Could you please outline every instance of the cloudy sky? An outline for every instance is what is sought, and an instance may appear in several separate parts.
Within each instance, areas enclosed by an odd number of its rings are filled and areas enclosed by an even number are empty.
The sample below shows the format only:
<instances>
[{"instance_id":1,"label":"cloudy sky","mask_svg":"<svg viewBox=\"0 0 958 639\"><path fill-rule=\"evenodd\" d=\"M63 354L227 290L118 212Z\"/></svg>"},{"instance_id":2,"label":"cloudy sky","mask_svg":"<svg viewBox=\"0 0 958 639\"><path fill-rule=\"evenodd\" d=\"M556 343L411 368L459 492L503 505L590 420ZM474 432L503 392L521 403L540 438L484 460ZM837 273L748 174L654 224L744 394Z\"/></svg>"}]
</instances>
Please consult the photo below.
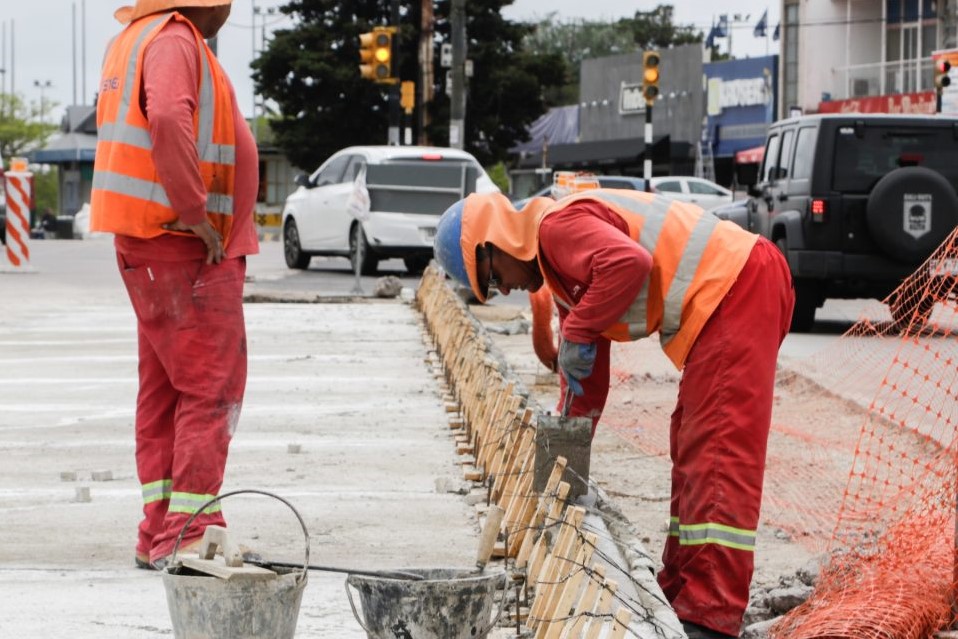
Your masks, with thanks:
<instances>
[{"instance_id":1,"label":"cloudy sky","mask_svg":"<svg viewBox=\"0 0 958 639\"><path fill-rule=\"evenodd\" d=\"M124 2L115 0L3 0L3 9L0 13L0 64L3 92L10 92L11 88L29 102L51 101L60 105L53 117L59 118L63 106L75 103L91 104L98 79L98 69L106 43L120 28L111 15ZM252 83L249 78L249 64L255 48L260 49L264 28L267 39L271 29L290 25L275 9L284 3L280 0L234 0L230 20L221 32L218 45L219 56L234 84L242 112L249 117L253 107ZM561 19L579 18L606 19L630 16L638 9L647 10L666 0L644 3L620 0L517 0L503 12L511 20L533 20L554 13ZM733 24L732 46L735 57L765 55L767 46L772 54L777 52L777 44L753 36L753 27L767 6L769 10L769 35L779 18L779 3L767 0L728 0L721 10L732 16L739 14L741 21ZM712 0L673 0L676 23L692 25L707 32L712 21L715 4ZM726 49L728 40L721 40L721 46Z\"/></svg>"}]
</instances>

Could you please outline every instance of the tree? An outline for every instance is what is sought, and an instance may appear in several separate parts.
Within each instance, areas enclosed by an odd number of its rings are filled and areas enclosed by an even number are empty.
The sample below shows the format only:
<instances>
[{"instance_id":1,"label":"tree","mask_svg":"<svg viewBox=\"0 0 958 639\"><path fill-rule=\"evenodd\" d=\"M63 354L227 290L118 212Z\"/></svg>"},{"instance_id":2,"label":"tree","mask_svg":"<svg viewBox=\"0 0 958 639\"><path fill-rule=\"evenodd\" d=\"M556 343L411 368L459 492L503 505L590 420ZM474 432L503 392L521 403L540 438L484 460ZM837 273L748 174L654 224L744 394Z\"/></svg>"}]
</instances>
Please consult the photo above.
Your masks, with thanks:
<instances>
[{"instance_id":1,"label":"tree","mask_svg":"<svg viewBox=\"0 0 958 639\"><path fill-rule=\"evenodd\" d=\"M526 36L523 45L528 52L539 55L554 54L561 55L570 69L566 84L552 99L558 103L570 104L578 100L581 61L601 57L703 41L703 34L691 26L677 26L673 24L673 7L669 5L659 5L653 11L635 13L634 17L608 22L578 19L558 22L554 12L535 25L535 30Z\"/></svg>"},{"instance_id":2,"label":"tree","mask_svg":"<svg viewBox=\"0 0 958 639\"><path fill-rule=\"evenodd\" d=\"M28 105L18 95L0 93L0 155L7 161L13 157L20 156L45 145L48 139L59 127L53 124L48 124L43 121L44 116L55 107L56 103L46 103L44 111L34 104Z\"/></svg>"},{"instance_id":3,"label":"tree","mask_svg":"<svg viewBox=\"0 0 958 639\"><path fill-rule=\"evenodd\" d=\"M632 19L624 19L620 21L632 31L634 44L641 50L664 48L703 41L703 33L690 26L676 26L673 22L674 7L670 5L658 5L654 10L646 12L637 11Z\"/></svg>"},{"instance_id":4,"label":"tree","mask_svg":"<svg viewBox=\"0 0 958 639\"><path fill-rule=\"evenodd\" d=\"M271 123L277 144L295 165L310 171L335 151L349 145L385 143L388 123L387 88L359 77L359 34L390 23L389 1L291 0L279 10L297 20L297 26L276 32L266 51L253 63L253 78L259 94L278 105L280 114ZM466 115L465 146L485 164L506 157L509 148L524 137L526 127L546 110L541 88L563 81L564 65L560 57L535 56L521 51L520 42L531 27L503 20L499 12L505 0L471 0L467 5L469 56L473 61L476 75L472 80ZM421 3L405 0L400 3L401 27L399 38L401 79L418 78L418 46ZM444 92L444 79L439 72L431 112L434 121L426 133L441 145L448 139L448 100ZM450 41L448 18L450 3L446 0L437 3L435 56L438 61L440 43Z\"/></svg>"},{"instance_id":5,"label":"tree","mask_svg":"<svg viewBox=\"0 0 958 639\"><path fill-rule=\"evenodd\" d=\"M501 17L501 9L512 0L471 0L466 3L467 57L473 61L474 75L469 81L465 115L466 147L485 165L506 159L510 148L518 142L528 140L527 127L546 111L550 104L547 100L549 89L564 85L568 68L562 56L552 52L531 52L522 48L523 39L535 29L533 25L508 21ZM432 139L447 140L450 102L445 90L445 76L437 77L439 85L431 110L432 124L427 131ZM436 32L442 41L451 42L449 15L451 1L441 0L436 5Z\"/></svg>"},{"instance_id":6,"label":"tree","mask_svg":"<svg viewBox=\"0 0 958 639\"><path fill-rule=\"evenodd\" d=\"M299 24L293 28L276 31L266 50L252 64L255 89L264 99L275 101L281 113L271 121L276 143L295 166L311 171L336 150L354 144L382 143L385 139L387 122L385 93L380 86L360 78L358 71L358 35L376 25L385 24L386 12L381 2L319 0L294 0L279 8L282 12L295 18Z\"/></svg>"}]
</instances>

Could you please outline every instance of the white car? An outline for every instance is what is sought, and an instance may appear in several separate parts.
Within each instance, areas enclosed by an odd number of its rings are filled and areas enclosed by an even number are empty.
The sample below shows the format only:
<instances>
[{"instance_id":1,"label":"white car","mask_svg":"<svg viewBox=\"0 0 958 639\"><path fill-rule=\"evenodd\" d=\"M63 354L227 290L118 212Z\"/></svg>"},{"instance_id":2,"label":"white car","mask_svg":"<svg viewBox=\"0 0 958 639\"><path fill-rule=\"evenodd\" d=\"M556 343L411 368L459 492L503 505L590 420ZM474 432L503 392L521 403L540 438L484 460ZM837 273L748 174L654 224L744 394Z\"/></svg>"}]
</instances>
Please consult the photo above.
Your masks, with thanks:
<instances>
[{"instance_id":1,"label":"white car","mask_svg":"<svg viewBox=\"0 0 958 639\"><path fill-rule=\"evenodd\" d=\"M313 174L296 176L298 188L287 198L282 216L285 261L290 269L305 269L314 255L349 256L354 269L358 266L363 274L375 273L379 260L394 257L401 257L411 272L420 272L431 259L436 225L441 214L453 203L470 192L496 192L500 191L472 155L462 150L438 147L406 146L354 146L333 153ZM357 192L364 194L358 198L370 207L365 214L356 215Z\"/></svg>"},{"instance_id":2,"label":"white car","mask_svg":"<svg viewBox=\"0 0 958 639\"><path fill-rule=\"evenodd\" d=\"M732 191L703 178L680 176L662 176L651 178L651 186L653 191L671 199L694 203L706 210L720 205L732 203L733 199Z\"/></svg>"}]
</instances>

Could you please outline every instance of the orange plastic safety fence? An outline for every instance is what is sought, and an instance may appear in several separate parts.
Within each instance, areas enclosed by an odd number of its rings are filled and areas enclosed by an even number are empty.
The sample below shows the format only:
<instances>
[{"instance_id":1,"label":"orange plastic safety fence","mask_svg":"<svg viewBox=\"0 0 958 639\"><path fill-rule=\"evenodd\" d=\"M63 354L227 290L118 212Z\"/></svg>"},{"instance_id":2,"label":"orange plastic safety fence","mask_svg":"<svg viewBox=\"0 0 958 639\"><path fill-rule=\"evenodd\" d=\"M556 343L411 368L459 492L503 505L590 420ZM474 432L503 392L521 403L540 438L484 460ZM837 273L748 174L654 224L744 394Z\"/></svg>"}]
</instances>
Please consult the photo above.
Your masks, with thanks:
<instances>
[{"instance_id":1,"label":"orange plastic safety fence","mask_svg":"<svg viewBox=\"0 0 958 639\"><path fill-rule=\"evenodd\" d=\"M787 615L770 633L777 639L871 638L925 638L955 622L952 607L956 586L956 498L958 491L958 314L956 282L958 274L958 230L933 256L886 299L891 320L861 320L842 337L840 348L822 356L816 366L818 381L828 388L841 388L866 408L831 542L829 560L810 600Z\"/></svg>"},{"instance_id":2,"label":"orange plastic safety fence","mask_svg":"<svg viewBox=\"0 0 958 639\"><path fill-rule=\"evenodd\" d=\"M955 622L951 609L955 589L956 496L958 492L958 297L958 230L946 240L933 256L882 303L875 302L838 342L795 373L780 371L769 443L761 526L779 528L814 552L827 552L829 557L813 596L773 629L775 639L888 639L928 637ZM646 455L669 455L669 419L675 400L673 378L650 394L656 380L648 376L640 346L619 343L613 349L612 386L601 426L613 429Z\"/></svg>"}]
</instances>

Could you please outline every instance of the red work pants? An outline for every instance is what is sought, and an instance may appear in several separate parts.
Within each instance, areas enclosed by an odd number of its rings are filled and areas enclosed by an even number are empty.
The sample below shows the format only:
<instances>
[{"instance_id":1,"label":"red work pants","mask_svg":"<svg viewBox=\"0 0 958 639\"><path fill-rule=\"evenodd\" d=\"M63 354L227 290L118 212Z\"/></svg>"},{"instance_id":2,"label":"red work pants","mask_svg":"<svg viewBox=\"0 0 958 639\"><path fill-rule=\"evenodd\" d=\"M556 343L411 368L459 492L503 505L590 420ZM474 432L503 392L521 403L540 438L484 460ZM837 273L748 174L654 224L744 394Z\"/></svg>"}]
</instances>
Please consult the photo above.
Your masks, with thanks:
<instances>
[{"instance_id":1,"label":"red work pants","mask_svg":"<svg viewBox=\"0 0 958 639\"><path fill-rule=\"evenodd\" d=\"M777 247L760 238L732 289L709 319L689 353L680 384L677 405L671 419L670 450L672 462L671 527L663 555L664 568L657 579L679 618L737 637L747 605L754 564L755 532L758 524L778 351L790 324L794 301L789 268Z\"/></svg>"},{"instance_id":2,"label":"red work pants","mask_svg":"<svg viewBox=\"0 0 958 639\"><path fill-rule=\"evenodd\" d=\"M137 470L144 496L144 518L140 525L136 556L153 561L169 555L186 520L204 503L218 494L223 480L229 442L239 418L247 375L246 339L242 300L246 258L228 259L217 265L207 265L203 259L177 262L150 260L118 254L119 267L138 322L139 382L135 422ZM181 543L185 545L201 537L207 525L225 525L218 502L196 518Z\"/></svg>"}]
</instances>

